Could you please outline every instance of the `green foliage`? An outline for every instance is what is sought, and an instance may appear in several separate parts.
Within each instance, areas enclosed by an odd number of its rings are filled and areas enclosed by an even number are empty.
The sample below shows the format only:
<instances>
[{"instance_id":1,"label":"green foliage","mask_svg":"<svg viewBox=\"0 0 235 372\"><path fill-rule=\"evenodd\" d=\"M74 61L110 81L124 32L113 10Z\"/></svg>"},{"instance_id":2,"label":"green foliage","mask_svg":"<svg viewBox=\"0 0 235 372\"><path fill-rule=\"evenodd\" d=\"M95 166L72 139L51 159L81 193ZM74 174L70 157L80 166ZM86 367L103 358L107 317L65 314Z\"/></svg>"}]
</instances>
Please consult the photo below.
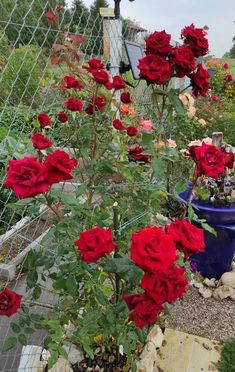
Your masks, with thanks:
<instances>
[{"instance_id":1,"label":"green foliage","mask_svg":"<svg viewBox=\"0 0 235 372\"><path fill-rule=\"evenodd\" d=\"M19 104L32 104L34 101L34 106L38 106L41 92L41 88L39 82L42 76L45 76L44 65L44 57L43 50L35 46L31 45L29 46L20 46L12 51L3 70L0 97L3 102L7 100L8 104L16 105Z\"/></svg>"},{"instance_id":2,"label":"green foliage","mask_svg":"<svg viewBox=\"0 0 235 372\"><path fill-rule=\"evenodd\" d=\"M223 346L223 348L221 354L221 360L219 366L219 371L222 372L235 372L235 339L231 339L231 340L226 341Z\"/></svg>"}]
</instances>

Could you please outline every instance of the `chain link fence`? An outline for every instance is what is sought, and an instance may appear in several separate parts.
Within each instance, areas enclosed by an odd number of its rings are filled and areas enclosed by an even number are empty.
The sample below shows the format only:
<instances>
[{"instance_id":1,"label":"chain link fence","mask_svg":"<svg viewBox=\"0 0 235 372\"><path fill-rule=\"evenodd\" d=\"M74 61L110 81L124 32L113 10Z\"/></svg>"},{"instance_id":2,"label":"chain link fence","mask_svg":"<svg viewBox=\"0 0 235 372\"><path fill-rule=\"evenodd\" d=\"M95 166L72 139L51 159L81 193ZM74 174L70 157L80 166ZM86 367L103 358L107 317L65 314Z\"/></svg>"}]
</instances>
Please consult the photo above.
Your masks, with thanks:
<instances>
[{"instance_id":1,"label":"chain link fence","mask_svg":"<svg viewBox=\"0 0 235 372\"><path fill-rule=\"evenodd\" d=\"M43 244L43 237L47 232L50 226L50 217L45 210L28 209L24 204L19 209L15 204L17 200L10 190L3 187L7 163L9 159L23 157L27 152L27 148L24 144L26 138L30 136L33 127L32 123L37 114L42 111L50 113L58 104L58 97L51 87L56 77L64 75L66 71L63 65L51 65L51 56L50 52L53 45L62 43L66 38L72 40L76 39L83 40L83 44L78 44L78 54L84 60L90 57L98 57L108 64L110 56L105 52L106 37L120 58L127 62L124 45L124 39L143 44L148 31L129 21L124 21L120 34L114 29L115 36L105 35L103 20L99 13L90 11L86 8L79 9L75 7L69 8L63 1L49 0L1 0L0 5L0 150L0 290L6 286L11 289L23 294L27 291L24 276L22 272L22 252L26 250L42 248ZM23 346L18 345L9 352L0 354L0 370L5 372L18 371ZM35 313L45 312L47 307L56 304L56 298L51 294L50 283L46 281L44 291L39 302L35 307ZM4 317L0 317L0 348L12 333L9 320ZM132 75L128 72L127 79L136 86L133 93L137 100L147 96L147 87L144 82L133 81ZM41 345L45 335L41 332L37 332L29 338L29 344L36 345ZM29 365L24 371L36 371ZM21 257L21 270L18 265L17 257ZM121 48L115 48L116 42ZM35 358L38 351L34 350Z\"/></svg>"}]
</instances>

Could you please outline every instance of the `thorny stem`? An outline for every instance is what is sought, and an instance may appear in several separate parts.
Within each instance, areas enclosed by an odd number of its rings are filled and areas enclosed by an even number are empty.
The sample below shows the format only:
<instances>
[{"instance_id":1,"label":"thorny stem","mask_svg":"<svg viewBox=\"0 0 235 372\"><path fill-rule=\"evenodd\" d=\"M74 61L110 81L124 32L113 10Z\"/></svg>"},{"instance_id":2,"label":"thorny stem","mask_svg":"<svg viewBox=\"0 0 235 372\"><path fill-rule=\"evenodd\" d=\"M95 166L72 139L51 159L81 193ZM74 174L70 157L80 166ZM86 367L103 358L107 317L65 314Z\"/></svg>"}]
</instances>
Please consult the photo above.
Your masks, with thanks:
<instances>
[{"instance_id":1,"label":"thorny stem","mask_svg":"<svg viewBox=\"0 0 235 372\"><path fill-rule=\"evenodd\" d=\"M196 171L196 167L195 166L194 170L192 182L192 188L191 186L190 190L187 200L184 212L183 213L182 218L183 220L186 216L188 208L191 204L193 199L193 190L198 178Z\"/></svg>"},{"instance_id":2,"label":"thorny stem","mask_svg":"<svg viewBox=\"0 0 235 372\"><path fill-rule=\"evenodd\" d=\"M115 277L115 289L114 287L115 293L115 298L116 314L117 319L118 317L117 306L120 296L120 277L116 272ZM117 234L118 226L119 225L118 216L118 205L116 201L113 206L113 220L114 234L118 235ZM120 356L119 351L119 345L116 345L115 357L115 361L117 365L118 364ZM118 254L118 246L114 254L114 258L116 258Z\"/></svg>"},{"instance_id":3,"label":"thorny stem","mask_svg":"<svg viewBox=\"0 0 235 372\"><path fill-rule=\"evenodd\" d=\"M55 214L58 220L58 222L61 222L62 221L62 217L60 213L56 210L57 209L53 207L49 201L48 195L46 194L44 194L44 196L46 200L46 204L51 211Z\"/></svg>"}]
</instances>

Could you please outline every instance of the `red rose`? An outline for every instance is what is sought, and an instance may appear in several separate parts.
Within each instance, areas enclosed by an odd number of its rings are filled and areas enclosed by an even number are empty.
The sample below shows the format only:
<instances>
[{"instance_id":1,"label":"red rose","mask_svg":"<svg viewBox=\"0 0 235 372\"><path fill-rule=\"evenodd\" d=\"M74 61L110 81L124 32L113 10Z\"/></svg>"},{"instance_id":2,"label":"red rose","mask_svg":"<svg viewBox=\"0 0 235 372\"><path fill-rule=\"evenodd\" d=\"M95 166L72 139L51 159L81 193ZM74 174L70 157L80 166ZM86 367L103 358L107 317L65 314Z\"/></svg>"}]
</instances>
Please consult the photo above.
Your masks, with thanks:
<instances>
[{"instance_id":1,"label":"red rose","mask_svg":"<svg viewBox=\"0 0 235 372\"><path fill-rule=\"evenodd\" d=\"M148 295L158 304L162 304L166 302L171 303L183 295L186 289L188 282L184 276L185 272L185 268L180 268L174 265L164 271L156 272L152 273L150 272L146 272L141 281L141 288L145 290Z\"/></svg>"},{"instance_id":2,"label":"red rose","mask_svg":"<svg viewBox=\"0 0 235 372\"><path fill-rule=\"evenodd\" d=\"M77 89L81 89L81 84L74 76L68 75L66 76L64 76L64 86L63 84L61 88L62 90L65 89L72 89L70 88Z\"/></svg>"},{"instance_id":3,"label":"red rose","mask_svg":"<svg viewBox=\"0 0 235 372\"><path fill-rule=\"evenodd\" d=\"M198 95L205 96L206 96L208 91L210 88L210 78L209 74L207 70L203 68L202 64L198 64L198 67L196 72L190 75L191 79L192 89L193 94L197 97Z\"/></svg>"},{"instance_id":4,"label":"red rose","mask_svg":"<svg viewBox=\"0 0 235 372\"><path fill-rule=\"evenodd\" d=\"M150 35L146 40L146 53L149 54L158 54L164 56L165 56L171 51L172 47L170 44L171 36L164 31L166 30L164 30L160 32L155 32Z\"/></svg>"},{"instance_id":5,"label":"red rose","mask_svg":"<svg viewBox=\"0 0 235 372\"><path fill-rule=\"evenodd\" d=\"M100 96L95 96L90 98L88 102L88 105L85 111L86 111L86 113L90 115L94 114L95 111L101 111L102 108L106 105L106 101L105 101L104 97L99 95Z\"/></svg>"},{"instance_id":6,"label":"red rose","mask_svg":"<svg viewBox=\"0 0 235 372\"><path fill-rule=\"evenodd\" d=\"M166 231L168 235L172 238L175 243L178 250L184 253L185 261L191 254L200 252L204 252L205 248L204 235L204 230L196 227L190 223L185 219L181 220L177 220L171 223L171 225L166 226Z\"/></svg>"},{"instance_id":7,"label":"red rose","mask_svg":"<svg viewBox=\"0 0 235 372\"><path fill-rule=\"evenodd\" d=\"M129 92L122 92L120 98L122 103L127 104L131 103L132 101L131 97Z\"/></svg>"},{"instance_id":8,"label":"red rose","mask_svg":"<svg viewBox=\"0 0 235 372\"><path fill-rule=\"evenodd\" d=\"M183 45L174 48L171 53L171 60L174 65L177 75L180 78L190 74L191 72L195 70L196 66L196 61L194 56L192 52L187 46Z\"/></svg>"},{"instance_id":9,"label":"red rose","mask_svg":"<svg viewBox=\"0 0 235 372\"><path fill-rule=\"evenodd\" d=\"M116 249L117 245L113 242L112 237L112 229L110 228L106 230L100 227L96 227L89 230L80 233L79 239L75 241L75 245L81 253L82 260L86 262L95 263L101 258L115 249Z\"/></svg>"},{"instance_id":10,"label":"red rose","mask_svg":"<svg viewBox=\"0 0 235 372\"><path fill-rule=\"evenodd\" d=\"M227 63L226 62L223 66L223 67L225 70L229 69L229 67Z\"/></svg>"},{"instance_id":11,"label":"red rose","mask_svg":"<svg viewBox=\"0 0 235 372\"><path fill-rule=\"evenodd\" d=\"M141 328L141 329L145 326L156 322L157 318L159 314L163 309L163 307L155 302L153 299L146 294L139 294L135 295L124 295L123 298L127 305L130 311L129 316L131 320L135 323L136 327Z\"/></svg>"},{"instance_id":12,"label":"red rose","mask_svg":"<svg viewBox=\"0 0 235 372\"><path fill-rule=\"evenodd\" d=\"M200 28L195 28L194 24L189 25L191 26L186 26L181 32L181 36L184 40L184 43L192 50L196 58L197 57L198 57L206 55L208 51L208 41L205 36L206 36L206 33L204 29Z\"/></svg>"},{"instance_id":13,"label":"red rose","mask_svg":"<svg viewBox=\"0 0 235 372\"><path fill-rule=\"evenodd\" d=\"M95 70L91 72L95 81L99 84L101 84L105 85L109 83L109 77L108 73L104 70L97 71Z\"/></svg>"},{"instance_id":14,"label":"red rose","mask_svg":"<svg viewBox=\"0 0 235 372\"><path fill-rule=\"evenodd\" d=\"M90 72L94 70L103 70L105 67L103 63L102 63L100 59L92 58L88 60L88 63L89 67L87 68Z\"/></svg>"},{"instance_id":15,"label":"red rose","mask_svg":"<svg viewBox=\"0 0 235 372\"><path fill-rule=\"evenodd\" d=\"M141 230L137 233L132 233L132 242L130 250L131 254L131 258L135 263L139 267L146 271L152 271L165 270L173 264L176 259L176 248L174 243L170 236L165 233L161 227L148 227Z\"/></svg>"},{"instance_id":16,"label":"red rose","mask_svg":"<svg viewBox=\"0 0 235 372\"><path fill-rule=\"evenodd\" d=\"M127 132L128 136L132 137L137 135L138 131L136 127L132 126L130 126L127 128Z\"/></svg>"},{"instance_id":17,"label":"red rose","mask_svg":"<svg viewBox=\"0 0 235 372\"><path fill-rule=\"evenodd\" d=\"M59 112L58 116L58 120L63 123L67 122L68 120L68 116L65 112L61 111L63 112Z\"/></svg>"},{"instance_id":18,"label":"red rose","mask_svg":"<svg viewBox=\"0 0 235 372\"><path fill-rule=\"evenodd\" d=\"M20 309L22 296L13 291L9 290L8 288L4 288L4 290L0 292L0 316L6 315L4 316L10 317L15 313L16 313L18 309L19 307Z\"/></svg>"},{"instance_id":19,"label":"red rose","mask_svg":"<svg viewBox=\"0 0 235 372\"><path fill-rule=\"evenodd\" d=\"M125 128L122 123L119 119L114 119L112 125L113 123L113 126L116 130L123 131L125 130Z\"/></svg>"},{"instance_id":20,"label":"red rose","mask_svg":"<svg viewBox=\"0 0 235 372\"><path fill-rule=\"evenodd\" d=\"M139 64L138 67L140 70L139 76L144 79L150 84L154 83L159 85L163 84L172 76L171 67L168 61L165 59L157 55L151 54L150 54L139 60Z\"/></svg>"},{"instance_id":21,"label":"red rose","mask_svg":"<svg viewBox=\"0 0 235 372\"><path fill-rule=\"evenodd\" d=\"M114 76L112 81L112 85L113 89L117 90L124 89L126 87L126 83L124 81L121 77L117 75L118 76Z\"/></svg>"},{"instance_id":22,"label":"red rose","mask_svg":"<svg viewBox=\"0 0 235 372\"><path fill-rule=\"evenodd\" d=\"M7 172L6 181L4 182L4 186L10 189L12 189L19 198L22 199L35 196L40 193L44 193L48 191L49 187L48 176L46 167L42 163L38 161L36 157L27 157L17 160L10 160Z\"/></svg>"},{"instance_id":23,"label":"red rose","mask_svg":"<svg viewBox=\"0 0 235 372\"><path fill-rule=\"evenodd\" d=\"M40 125L40 128L43 129L45 127L50 125L51 124L51 120L49 116L46 114L42 112L43 113L39 113L37 116L37 119Z\"/></svg>"},{"instance_id":24,"label":"red rose","mask_svg":"<svg viewBox=\"0 0 235 372\"><path fill-rule=\"evenodd\" d=\"M226 74L225 77L226 80L230 82L231 80L232 82L233 78L232 74Z\"/></svg>"},{"instance_id":25,"label":"red rose","mask_svg":"<svg viewBox=\"0 0 235 372\"><path fill-rule=\"evenodd\" d=\"M143 154L143 150L144 152L145 150L143 147L137 146L133 148L131 148L128 150L129 156L129 160L132 161L138 162L149 163L151 158L151 156L149 155Z\"/></svg>"},{"instance_id":26,"label":"red rose","mask_svg":"<svg viewBox=\"0 0 235 372\"><path fill-rule=\"evenodd\" d=\"M229 152L224 152L225 164L225 166L231 169L233 169L234 165L234 159L235 161L234 154L235 153Z\"/></svg>"},{"instance_id":27,"label":"red rose","mask_svg":"<svg viewBox=\"0 0 235 372\"><path fill-rule=\"evenodd\" d=\"M203 142L201 146L191 146L189 149L190 156L192 157L196 164L196 170L198 175L204 175L207 177L211 177L217 180L220 174L225 173L225 157L223 152L218 148L212 145L208 145Z\"/></svg>"},{"instance_id":28,"label":"red rose","mask_svg":"<svg viewBox=\"0 0 235 372\"><path fill-rule=\"evenodd\" d=\"M65 151L61 150L55 150L54 152L48 155L44 163L47 169L49 176L49 183L52 184L60 182L64 180L68 180L73 178L73 176L69 173L75 168L77 164L77 160L73 158L70 158L70 157Z\"/></svg>"},{"instance_id":29,"label":"red rose","mask_svg":"<svg viewBox=\"0 0 235 372\"><path fill-rule=\"evenodd\" d=\"M38 150L42 150L48 148L50 148L53 144L53 142L43 135L38 133L37 133L33 135L32 136L31 138L34 148Z\"/></svg>"},{"instance_id":30,"label":"red rose","mask_svg":"<svg viewBox=\"0 0 235 372\"><path fill-rule=\"evenodd\" d=\"M65 103L65 106L68 110L73 111L81 111L83 107L83 106L82 102L78 99L73 98L69 98Z\"/></svg>"}]
</instances>

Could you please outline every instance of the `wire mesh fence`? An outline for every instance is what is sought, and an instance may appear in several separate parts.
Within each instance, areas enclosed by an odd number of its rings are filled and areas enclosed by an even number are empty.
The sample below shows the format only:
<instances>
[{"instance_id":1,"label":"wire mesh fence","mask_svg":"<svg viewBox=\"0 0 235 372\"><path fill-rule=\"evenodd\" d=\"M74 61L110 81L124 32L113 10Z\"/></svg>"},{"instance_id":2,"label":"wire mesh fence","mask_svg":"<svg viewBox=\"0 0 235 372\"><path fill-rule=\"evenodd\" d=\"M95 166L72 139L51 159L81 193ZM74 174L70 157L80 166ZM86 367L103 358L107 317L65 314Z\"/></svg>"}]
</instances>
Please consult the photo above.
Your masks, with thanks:
<instances>
[{"instance_id":1,"label":"wire mesh fence","mask_svg":"<svg viewBox=\"0 0 235 372\"><path fill-rule=\"evenodd\" d=\"M63 1L47 0L1 0L0 5L0 150L0 289L5 286L22 294L26 293L26 285L22 270L18 269L16 257L20 256L21 266L24 261L22 254L25 250L49 248L42 240L50 225L50 217L42 210L29 210L24 204L19 210L15 205L16 199L12 193L3 186L7 163L10 158L18 159L27 154L27 149L24 145L25 138L31 135L33 129L32 122L39 111L51 112L58 104L59 97L51 87L57 75L62 76L66 72L63 65L51 66L51 50L54 45L59 45L65 40L78 40L77 52L82 60L91 57L100 57L104 62L109 63L110 55L105 53L106 37L104 33L103 19L98 12L74 6L69 9ZM133 23L124 21L120 35L114 30L114 35L108 35L108 41L112 44L120 59L127 60L124 47L124 38L143 45L148 31ZM18 371L23 346L17 346L8 353L0 354L0 370L5 372ZM39 302L35 307L35 314L45 310L47 305L53 305L57 302L55 296L51 292L51 285L49 281L44 284L44 290ZM0 316L0 348L8 337L12 334L9 321ZM135 98L143 99L147 94L147 88L144 82L139 82L134 89ZM42 331L29 337L29 343L36 345L41 345L45 335ZM139 216L133 216L128 224L143 217L143 213ZM120 225L120 233L126 227ZM133 82L131 74L126 77ZM122 48L115 48L116 44ZM13 320L18 319L16 314ZM28 367L27 371L34 370ZM138 187L137 184L130 187Z\"/></svg>"}]
</instances>

